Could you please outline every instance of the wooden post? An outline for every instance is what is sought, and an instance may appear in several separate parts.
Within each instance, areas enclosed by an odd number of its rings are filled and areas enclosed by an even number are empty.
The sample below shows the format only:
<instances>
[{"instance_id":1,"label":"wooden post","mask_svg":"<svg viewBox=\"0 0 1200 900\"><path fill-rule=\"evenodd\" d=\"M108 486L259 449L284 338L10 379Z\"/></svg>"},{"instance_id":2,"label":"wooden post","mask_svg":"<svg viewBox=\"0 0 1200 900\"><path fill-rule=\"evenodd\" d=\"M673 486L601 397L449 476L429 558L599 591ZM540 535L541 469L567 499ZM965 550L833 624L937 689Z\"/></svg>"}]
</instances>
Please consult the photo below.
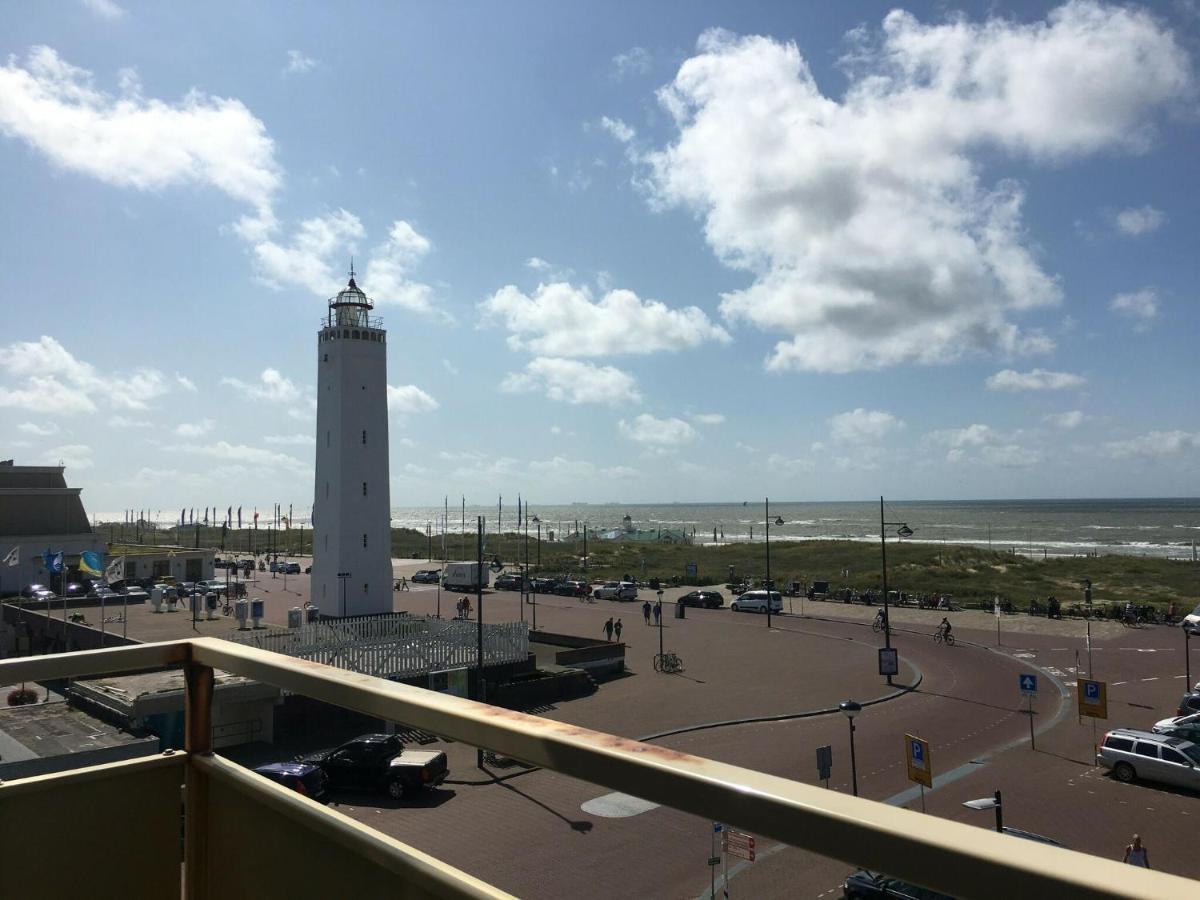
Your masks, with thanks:
<instances>
[{"instance_id":1,"label":"wooden post","mask_svg":"<svg viewBox=\"0 0 1200 900\"><path fill-rule=\"evenodd\" d=\"M208 865L207 854L208 806L208 777L189 764L186 770L185 794L185 892L188 900L205 900L209 896L207 878ZM214 670L209 666L187 663L184 670L185 680L185 748L189 756L212 755L212 704L214 688Z\"/></svg>"}]
</instances>

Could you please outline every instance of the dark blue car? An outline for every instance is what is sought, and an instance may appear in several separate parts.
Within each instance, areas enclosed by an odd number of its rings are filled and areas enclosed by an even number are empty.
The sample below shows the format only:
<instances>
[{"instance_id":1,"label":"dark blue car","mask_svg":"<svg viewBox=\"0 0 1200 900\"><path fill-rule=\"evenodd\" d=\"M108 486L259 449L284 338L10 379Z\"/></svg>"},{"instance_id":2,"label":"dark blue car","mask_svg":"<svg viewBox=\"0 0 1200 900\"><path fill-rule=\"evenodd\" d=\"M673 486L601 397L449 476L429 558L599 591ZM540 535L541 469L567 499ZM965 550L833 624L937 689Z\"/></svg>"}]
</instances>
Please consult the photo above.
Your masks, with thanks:
<instances>
[{"instance_id":1,"label":"dark blue car","mask_svg":"<svg viewBox=\"0 0 1200 900\"><path fill-rule=\"evenodd\" d=\"M323 800L327 792L328 775L318 766L309 764L292 762L278 762L257 767L254 772L298 792L314 800Z\"/></svg>"}]
</instances>

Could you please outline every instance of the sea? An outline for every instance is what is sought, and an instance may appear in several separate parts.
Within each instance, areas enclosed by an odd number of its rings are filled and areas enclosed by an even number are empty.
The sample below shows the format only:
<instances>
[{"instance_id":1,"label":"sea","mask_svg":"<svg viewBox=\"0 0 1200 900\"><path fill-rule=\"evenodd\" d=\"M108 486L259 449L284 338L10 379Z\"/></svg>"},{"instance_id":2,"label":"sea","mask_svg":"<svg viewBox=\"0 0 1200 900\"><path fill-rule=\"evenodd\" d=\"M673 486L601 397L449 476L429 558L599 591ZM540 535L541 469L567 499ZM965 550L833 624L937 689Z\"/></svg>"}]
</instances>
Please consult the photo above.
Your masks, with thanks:
<instances>
[{"instance_id":1,"label":"sea","mask_svg":"<svg viewBox=\"0 0 1200 900\"><path fill-rule=\"evenodd\" d=\"M883 506L884 532L894 540L901 522L914 532L903 540L950 545L970 545L1037 557L1117 554L1195 560L1200 539L1200 499L1196 498L1149 499L918 501L886 501ZM764 541L768 512L762 500L730 503L604 504L529 505L528 515L540 519L544 538L566 537L585 525L592 531L606 531L629 527L644 531L684 532L701 545ZM769 502L770 540L845 540L869 542L880 540L880 504L876 502ZM461 503L449 505L447 525L443 525L445 507L402 507L393 509L393 527L407 527L439 534L443 526L452 536L464 529L464 511ZM472 534L478 516L484 516L487 533L517 529L517 507L465 505L465 529Z\"/></svg>"},{"instance_id":2,"label":"sea","mask_svg":"<svg viewBox=\"0 0 1200 900\"><path fill-rule=\"evenodd\" d=\"M970 545L1037 557L1117 554L1195 560L1200 539L1200 498L1154 499L886 501L883 510L884 530L892 540L902 522L914 533L903 540L950 545ZM714 503L575 503L560 505L528 505L531 534L535 515L541 521L543 539L565 538L587 524L590 534L630 527L639 531L685 533L699 545L764 541L767 512L762 501ZM771 541L822 540L878 541L881 532L879 502L804 502L770 501ZM451 502L446 516L444 506L393 507L392 526L453 535L476 530L476 517L484 516L486 533L517 529L516 501L484 506ZM295 509L291 527L311 527L307 505ZM163 527L174 525L169 511L147 512L148 518ZM121 522L124 513L98 514L99 522ZM269 512L262 510L259 527L268 527ZM245 524L250 525L250 506L246 506Z\"/></svg>"}]
</instances>

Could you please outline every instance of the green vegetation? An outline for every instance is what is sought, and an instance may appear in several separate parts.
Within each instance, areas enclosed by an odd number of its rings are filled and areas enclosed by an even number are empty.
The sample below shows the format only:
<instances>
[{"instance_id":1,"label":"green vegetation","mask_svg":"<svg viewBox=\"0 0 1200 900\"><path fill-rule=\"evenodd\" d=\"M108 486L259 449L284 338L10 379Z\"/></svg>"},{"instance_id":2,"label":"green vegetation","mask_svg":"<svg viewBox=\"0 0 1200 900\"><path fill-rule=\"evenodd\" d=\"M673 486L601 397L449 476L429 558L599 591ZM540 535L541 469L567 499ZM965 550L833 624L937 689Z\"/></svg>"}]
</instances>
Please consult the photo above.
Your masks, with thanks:
<instances>
[{"instance_id":1,"label":"green vegetation","mask_svg":"<svg viewBox=\"0 0 1200 900\"><path fill-rule=\"evenodd\" d=\"M1140 604L1165 605L1172 602L1189 610L1200 600L1200 564L1132 556L1069 557L1041 560L965 546L946 547L920 542L888 542L888 588L913 593L951 593L964 607L991 602L996 595L1023 608L1032 600L1056 596L1065 607L1082 600L1082 580L1091 579L1095 603L1135 601ZM765 576L765 545L741 543L715 547L589 541L588 576L594 579L617 578L628 574L640 580L654 578L697 586L727 583L731 565L736 577L758 580ZM879 590L881 586L881 561L879 544L847 541L772 542L771 573L777 585L829 581L831 589ZM582 541L541 541L541 572L553 574L581 573ZM513 564L524 560L524 537L488 535L484 556ZM393 532L393 555L408 558L428 558L430 542L422 532L397 528ZM446 549L451 560L475 558L475 537L448 536ZM529 537L529 562L536 570L536 539ZM698 576L688 579L685 567L694 561ZM433 540L433 553L439 553L439 540Z\"/></svg>"}]
</instances>

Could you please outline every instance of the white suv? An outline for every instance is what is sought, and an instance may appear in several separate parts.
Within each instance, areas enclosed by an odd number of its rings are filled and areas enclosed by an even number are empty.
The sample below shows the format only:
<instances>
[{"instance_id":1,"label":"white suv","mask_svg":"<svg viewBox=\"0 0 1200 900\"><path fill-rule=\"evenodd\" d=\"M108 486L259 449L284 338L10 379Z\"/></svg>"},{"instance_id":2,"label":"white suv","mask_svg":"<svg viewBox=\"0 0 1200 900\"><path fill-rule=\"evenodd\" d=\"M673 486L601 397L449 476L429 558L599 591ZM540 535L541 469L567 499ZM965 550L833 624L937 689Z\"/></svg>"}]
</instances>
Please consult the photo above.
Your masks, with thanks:
<instances>
[{"instance_id":1,"label":"white suv","mask_svg":"<svg viewBox=\"0 0 1200 900\"><path fill-rule=\"evenodd\" d=\"M768 602L768 590L752 590L739 595L730 605L730 609L735 612L742 611L766 613ZM769 591L770 612L774 614L782 613L783 608L781 593L777 591Z\"/></svg>"},{"instance_id":2,"label":"white suv","mask_svg":"<svg viewBox=\"0 0 1200 900\"><path fill-rule=\"evenodd\" d=\"M638 597L636 584L632 582L620 582L612 581L605 583L593 592L593 596L597 599L603 599L623 601L634 601Z\"/></svg>"},{"instance_id":3,"label":"white suv","mask_svg":"<svg viewBox=\"0 0 1200 900\"><path fill-rule=\"evenodd\" d=\"M1096 757L1098 764L1111 769L1118 779L1125 782L1141 779L1180 786L1194 790L1200 789L1200 745L1182 738L1132 729L1115 729L1105 735Z\"/></svg>"}]
</instances>

